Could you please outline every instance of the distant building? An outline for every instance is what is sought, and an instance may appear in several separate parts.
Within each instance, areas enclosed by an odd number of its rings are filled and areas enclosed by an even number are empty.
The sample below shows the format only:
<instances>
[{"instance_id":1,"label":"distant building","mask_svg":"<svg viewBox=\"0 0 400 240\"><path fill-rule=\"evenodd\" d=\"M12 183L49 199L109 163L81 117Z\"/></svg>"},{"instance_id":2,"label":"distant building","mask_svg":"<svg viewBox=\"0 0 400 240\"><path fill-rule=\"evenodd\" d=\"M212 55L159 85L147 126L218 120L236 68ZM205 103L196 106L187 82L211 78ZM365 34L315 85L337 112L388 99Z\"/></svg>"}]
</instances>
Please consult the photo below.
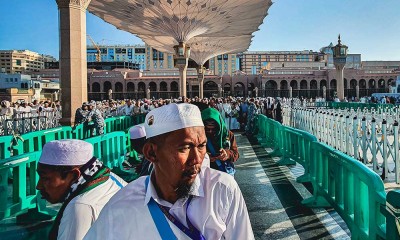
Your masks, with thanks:
<instances>
[{"instance_id":1,"label":"distant building","mask_svg":"<svg viewBox=\"0 0 400 240\"><path fill-rule=\"evenodd\" d=\"M98 45L101 52L100 62L129 62L138 65L139 69L144 70L146 69L146 47L143 45ZM97 48L93 46L87 46L87 62L96 62L96 56L98 53Z\"/></svg>"},{"instance_id":2,"label":"distant building","mask_svg":"<svg viewBox=\"0 0 400 240\"><path fill-rule=\"evenodd\" d=\"M233 75L238 69L238 63L239 59L236 54L222 54L224 55L219 55L208 60L208 62L209 70L213 71L214 74L222 76L223 75Z\"/></svg>"},{"instance_id":3,"label":"distant building","mask_svg":"<svg viewBox=\"0 0 400 240\"><path fill-rule=\"evenodd\" d=\"M52 76L47 76L35 75L32 76L30 75L16 73L12 74L4 73L0 73L0 91L5 92L10 89L16 89L20 92L27 93L27 89L32 91L32 96L30 96L30 101L35 99L40 100L49 100L53 99L55 93L59 93L58 92L60 88L59 79L53 72ZM11 92L16 93L14 90Z\"/></svg>"},{"instance_id":4,"label":"distant building","mask_svg":"<svg viewBox=\"0 0 400 240\"><path fill-rule=\"evenodd\" d=\"M38 53L32 51L26 50L0 50L0 68L1 72L10 73L20 73L35 72L44 69L44 62L48 62L55 61L54 57L47 55L42 55Z\"/></svg>"},{"instance_id":5,"label":"distant building","mask_svg":"<svg viewBox=\"0 0 400 240\"><path fill-rule=\"evenodd\" d=\"M258 74L264 69L279 68L284 68L288 66L301 68L306 67L316 68L325 67L327 64L327 55L323 53L309 50L303 51L249 51L239 54L240 62L240 69L247 74Z\"/></svg>"},{"instance_id":6,"label":"distant building","mask_svg":"<svg viewBox=\"0 0 400 240\"><path fill-rule=\"evenodd\" d=\"M347 68L360 69L362 66L361 58L361 54L348 54L347 56L345 68ZM331 69L334 68L333 57L333 53L332 46L333 48L333 43L330 43L329 45L320 49L320 52L327 55L327 59L328 59L326 67Z\"/></svg>"}]
</instances>

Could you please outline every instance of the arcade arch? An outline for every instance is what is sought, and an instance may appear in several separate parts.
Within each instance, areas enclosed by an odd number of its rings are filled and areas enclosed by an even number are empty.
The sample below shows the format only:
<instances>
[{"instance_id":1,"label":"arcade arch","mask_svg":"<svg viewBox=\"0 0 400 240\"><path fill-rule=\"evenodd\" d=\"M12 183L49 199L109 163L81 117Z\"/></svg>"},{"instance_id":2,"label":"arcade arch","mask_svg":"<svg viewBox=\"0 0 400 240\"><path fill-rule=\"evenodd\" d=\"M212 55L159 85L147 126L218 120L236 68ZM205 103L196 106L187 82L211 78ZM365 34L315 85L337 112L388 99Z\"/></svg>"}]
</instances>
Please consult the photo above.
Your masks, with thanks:
<instances>
[{"instance_id":1,"label":"arcade arch","mask_svg":"<svg viewBox=\"0 0 400 240\"><path fill-rule=\"evenodd\" d=\"M168 91L167 87L167 83L164 81L163 80L160 84L160 91Z\"/></svg>"},{"instance_id":2,"label":"arcade arch","mask_svg":"<svg viewBox=\"0 0 400 240\"><path fill-rule=\"evenodd\" d=\"M127 85L127 92L134 92L135 90L135 86L133 82L128 82Z\"/></svg>"},{"instance_id":3,"label":"arcade arch","mask_svg":"<svg viewBox=\"0 0 400 240\"><path fill-rule=\"evenodd\" d=\"M111 82L107 81L106 80L103 84L103 92L108 92L109 89L113 89L112 88Z\"/></svg>"},{"instance_id":4,"label":"arcade arch","mask_svg":"<svg viewBox=\"0 0 400 240\"><path fill-rule=\"evenodd\" d=\"M115 92L123 92L123 86L121 82L116 82L115 85Z\"/></svg>"},{"instance_id":5,"label":"arcade arch","mask_svg":"<svg viewBox=\"0 0 400 240\"><path fill-rule=\"evenodd\" d=\"M92 85L92 92L100 92L100 84L98 82L94 82Z\"/></svg>"}]
</instances>

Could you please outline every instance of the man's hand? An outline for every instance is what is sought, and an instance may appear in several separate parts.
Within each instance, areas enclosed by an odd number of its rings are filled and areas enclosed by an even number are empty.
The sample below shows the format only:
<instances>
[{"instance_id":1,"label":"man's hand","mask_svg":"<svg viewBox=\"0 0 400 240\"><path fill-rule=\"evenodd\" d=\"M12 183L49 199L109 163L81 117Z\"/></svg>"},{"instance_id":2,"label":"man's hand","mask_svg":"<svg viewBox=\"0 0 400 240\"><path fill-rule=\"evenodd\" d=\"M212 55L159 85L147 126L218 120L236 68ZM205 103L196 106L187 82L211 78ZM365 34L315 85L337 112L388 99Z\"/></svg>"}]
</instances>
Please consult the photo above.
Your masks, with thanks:
<instances>
[{"instance_id":1,"label":"man's hand","mask_svg":"<svg viewBox=\"0 0 400 240\"><path fill-rule=\"evenodd\" d=\"M219 154L216 156L211 156L209 153L210 157L210 162L215 162L215 160L219 159L221 161L226 161L228 159L228 155L226 151L225 150L221 148L219 151Z\"/></svg>"}]
</instances>

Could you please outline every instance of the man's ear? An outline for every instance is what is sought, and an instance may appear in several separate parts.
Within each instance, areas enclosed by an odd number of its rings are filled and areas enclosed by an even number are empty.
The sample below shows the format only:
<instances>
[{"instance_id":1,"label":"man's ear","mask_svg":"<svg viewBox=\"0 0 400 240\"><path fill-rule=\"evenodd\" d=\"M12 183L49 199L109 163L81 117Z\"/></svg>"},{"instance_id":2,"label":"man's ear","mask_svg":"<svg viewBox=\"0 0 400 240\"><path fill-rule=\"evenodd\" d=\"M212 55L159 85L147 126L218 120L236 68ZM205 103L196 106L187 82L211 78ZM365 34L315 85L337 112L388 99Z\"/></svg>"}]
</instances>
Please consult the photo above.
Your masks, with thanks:
<instances>
[{"instance_id":1,"label":"man's ear","mask_svg":"<svg viewBox=\"0 0 400 240\"><path fill-rule=\"evenodd\" d=\"M71 179L71 183L72 183L78 180L81 175L81 173L79 169L80 168L73 168L70 172L69 170L67 177Z\"/></svg>"},{"instance_id":2,"label":"man's ear","mask_svg":"<svg viewBox=\"0 0 400 240\"><path fill-rule=\"evenodd\" d=\"M147 160L153 163L157 162L156 161L156 155L157 145L153 143L149 142L146 142L143 147L143 154Z\"/></svg>"}]
</instances>

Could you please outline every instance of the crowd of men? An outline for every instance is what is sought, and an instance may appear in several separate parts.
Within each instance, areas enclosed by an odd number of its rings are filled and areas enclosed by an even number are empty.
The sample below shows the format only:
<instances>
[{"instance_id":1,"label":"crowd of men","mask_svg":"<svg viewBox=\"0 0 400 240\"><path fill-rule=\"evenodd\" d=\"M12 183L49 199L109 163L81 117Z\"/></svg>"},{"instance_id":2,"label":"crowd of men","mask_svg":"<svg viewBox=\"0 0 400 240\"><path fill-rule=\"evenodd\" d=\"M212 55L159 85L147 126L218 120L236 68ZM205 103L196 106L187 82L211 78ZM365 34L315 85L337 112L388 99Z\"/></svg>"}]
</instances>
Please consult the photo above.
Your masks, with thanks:
<instances>
[{"instance_id":1,"label":"crowd of men","mask_svg":"<svg viewBox=\"0 0 400 240\"><path fill-rule=\"evenodd\" d=\"M131 143L142 159L141 170L141 177L128 184L109 170L100 160L93 156L93 146L80 140L60 140L49 142L44 146L37 170L40 178L37 187L43 197L51 203L63 203L50 232L49 239L254 239L247 209L241 192L234 178L235 172L234 164L240 157L234 133L229 129L228 115L222 114L230 110L224 104L235 105L231 99L212 99L208 102L191 100L183 98L173 102L155 101L157 105L147 113L144 123L130 128ZM252 117L258 109L253 98L245 101L242 105L247 105L247 119ZM133 105L131 101L127 101L120 109L129 115L128 109ZM90 107L96 108L95 103L88 103L89 116L91 111Z\"/></svg>"},{"instance_id":2,"label":"crowd of men","mask_svg":"<svg viewBox=\"0 0 400 240\"><path fill-rule=\"evenodd\" d=\"M94 150L92 145L81 140L58 140L49 142L44 145L37 169L39 180L36 187L40 192L42 197L53 204L58 203L62 204L51 229L48 239L254 239L253 233L244 199L234 177L236 171L235 162L239 160L239 152L233 130L245 130L249 135L253 132L255 115L264 113L271 117L281 114L280 99L248 99L227 97L206 99L192 98L181 98L177 99L106 101L84 103L76 112L75 124L94 121L97 134L103 134L104 117L116 115L125 115L146 114L145 123L130 128L130 134L133 146L141 158L141 163L137 170L141 177L129 184L116 175L94 156ZM35 103L22 105L31 112L51 111L46 103ZM18 111L7 102L2 102L2 112Z\"/></svg>"},{"instance_id":3,"label":"crowd of men","mask_svg":"<svg viewBox=\"0 0 400 240\"><path fill-rule=\"evenodd\" d=\"M75 124L93 121L98 134L102 134L104 126L104 118L115 116L129 116L139 114L146 114L156 108L173 103L189 103L197 105L202 110L208 107L214 108L219 111L228 130L240 130L249 132L251 128L251 124L254 117L258 114L264 114L281 122L282 120L282 107L280 98L236 98L232 97L220 98L207 98L201 99L197 97L193 98L161 99L144 99L134 100L130 99L120 100L110 100L85 102L82 106L76 110L75 119ZM283 101L288 102L285 98Z\"/></svg>"}]
</instances>

